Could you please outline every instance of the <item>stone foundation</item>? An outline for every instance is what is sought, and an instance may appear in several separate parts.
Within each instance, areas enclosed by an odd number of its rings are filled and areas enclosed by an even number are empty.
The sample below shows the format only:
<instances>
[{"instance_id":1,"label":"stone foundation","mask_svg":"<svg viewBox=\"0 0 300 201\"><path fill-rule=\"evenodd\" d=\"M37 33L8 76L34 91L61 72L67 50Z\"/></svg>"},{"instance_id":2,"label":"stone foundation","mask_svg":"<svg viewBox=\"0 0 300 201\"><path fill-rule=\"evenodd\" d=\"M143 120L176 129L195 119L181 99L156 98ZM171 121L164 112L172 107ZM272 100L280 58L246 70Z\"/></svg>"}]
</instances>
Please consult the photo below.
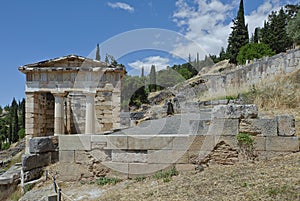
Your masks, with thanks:
<instances>
[{"instance_id":1,"label":"stone foundation","mask_svg":"<svg viewBox=\"0 0 300 201\"><path fill-rule=\"evenodd\" d=\"M59 136L59 155L60 179L65 180L79 180L85 178L92 178L105 175L110 171L118 172L127 177L134 177L142 175L150 175L160 170L174 165L178 168L184 170L191 170L201 164L206 164L215 163L225 165L231 165L245 159L244 153L240 143L237 139L237 135L242 132L249 134L254 141L251 156L256 160L264 160L269 159L275 156L284 155L299 151L299 142L298 137L294 136L295 127L293 117L289 116L279 116L273 119L257 119L257 108L253 105L227 105L214 107L211 120L196 120L190 121L190 131L185 134L170 134L172 135L160 134L156 135L130 134L97 135L63 135Z\"/></svg>"}]
</instances>

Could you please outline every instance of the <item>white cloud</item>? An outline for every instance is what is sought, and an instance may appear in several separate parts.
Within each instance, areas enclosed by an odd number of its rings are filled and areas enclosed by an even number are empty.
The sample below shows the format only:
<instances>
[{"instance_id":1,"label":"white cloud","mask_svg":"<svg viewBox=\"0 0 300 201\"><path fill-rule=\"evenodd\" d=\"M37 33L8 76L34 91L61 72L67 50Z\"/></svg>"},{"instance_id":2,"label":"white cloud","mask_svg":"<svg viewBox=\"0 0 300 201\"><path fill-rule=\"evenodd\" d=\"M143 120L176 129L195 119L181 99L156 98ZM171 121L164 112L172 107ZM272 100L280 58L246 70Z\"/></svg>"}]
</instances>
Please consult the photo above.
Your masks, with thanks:
<instances>
[{"instance_id":1,"label":"white cloud","mask_svg":"<svg viewBox=\"0 0 300 201\"><path fill-rule=\"evenodd\" d=\"M239 0L231 1L231 3L224 3L220 0L195 0L193 4L187 2L191 1L183 0L177 0L176 5L177 9L173 14L173 20L180 29L184 36L198 44L199 44L200 48L207 52L206 54L219 54L221 46L226 49L228 42L228 37L231 32L232 20L230 20L236 16L236 11L239 5ZM264 3L244 18L248 24L249 35L254 32L255 27L262 27L264 20L266 20L270 12L279 8L279 0L265 0ZM194 58L198 51L197 48L191 48L191 44L185 44L183 45L178 45L174 51L178 53L188 55L190 52ZM201 58L205 56L200 54Z\"/></svg>"},{"instance_id":2,"label":"white cloud","mask_svg":"<svg viewBox=\"0 0 300 201\"><path fill-rule=\"evenodd\" d=\"M144 67L145 73L149 73L152 65L155 65L157 71L164 69L168 66L170 66L169 61L171 61L167 58L166 58L159 56L153 56L145 58L142 60L138 60L131 63L128 63L129 66L137 70L141 70L142 67Z\"/></svg>"},{"instance_id":3,"label":"white cloud","mask_svg":"<svg viewBox=\"0 0 300 201\"><path fill-rule=\"evenodd\" d=\"M108 2L108 6L109 6L114 9L120 9L133 13L134 11L134 7L133 7L126 3L120 2L116 2L114 3Z\"/></svg>"}]
</instances>

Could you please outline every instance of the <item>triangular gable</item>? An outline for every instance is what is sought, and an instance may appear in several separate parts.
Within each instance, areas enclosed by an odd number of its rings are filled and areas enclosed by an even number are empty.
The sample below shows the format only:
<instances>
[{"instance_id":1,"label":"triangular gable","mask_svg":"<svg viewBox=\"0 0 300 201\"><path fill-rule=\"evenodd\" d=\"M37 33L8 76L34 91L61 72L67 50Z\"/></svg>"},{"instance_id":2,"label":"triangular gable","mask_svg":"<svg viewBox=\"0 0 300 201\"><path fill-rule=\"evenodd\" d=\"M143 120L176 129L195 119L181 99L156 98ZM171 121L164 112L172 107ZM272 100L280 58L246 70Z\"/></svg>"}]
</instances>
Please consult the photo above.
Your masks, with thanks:
<instances>
[{"instance_id":1,"label":"triangular gable","mask_svg":"<svg viewBox=\"0 0 300 201\"><path fill-rule=\"evenodd\" d=\"M84 57L76 55L69 55L67 56L59 57L51 59L38 62L37 63L29 64L20 67L24 68L31 67L29 68L35 67L39 68L44 67L107 67L110 65L106 63L99 61Z\"/></svg>"}]
</instances>

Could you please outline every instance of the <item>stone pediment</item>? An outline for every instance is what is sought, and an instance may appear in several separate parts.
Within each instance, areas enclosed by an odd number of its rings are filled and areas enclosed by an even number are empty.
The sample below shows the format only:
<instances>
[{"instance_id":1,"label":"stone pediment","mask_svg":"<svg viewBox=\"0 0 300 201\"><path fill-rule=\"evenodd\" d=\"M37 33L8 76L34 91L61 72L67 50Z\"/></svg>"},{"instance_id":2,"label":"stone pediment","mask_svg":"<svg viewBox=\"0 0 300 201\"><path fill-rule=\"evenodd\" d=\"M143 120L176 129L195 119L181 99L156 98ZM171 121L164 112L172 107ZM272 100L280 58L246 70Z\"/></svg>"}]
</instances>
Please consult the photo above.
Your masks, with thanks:
<instances>
[{"instance_id":1,"label":"stone pediment","mask_svg":"<svg viewBox=\"0 0 300 201\"><path fill-rule=\"evenodd\" d=\"M48 69L55 70L71 70L75 68L77 70L81 68L85 69L98 68L109 70L124 70L123 67L119 66L114 66L105 62L100 61L85 57L71 54L73 55L64 56L47 60L42 61L35 63L29 64L22 66L19 67L19 70L25 73L29 71L44 70Z\"/></svg>"}]
</instances>

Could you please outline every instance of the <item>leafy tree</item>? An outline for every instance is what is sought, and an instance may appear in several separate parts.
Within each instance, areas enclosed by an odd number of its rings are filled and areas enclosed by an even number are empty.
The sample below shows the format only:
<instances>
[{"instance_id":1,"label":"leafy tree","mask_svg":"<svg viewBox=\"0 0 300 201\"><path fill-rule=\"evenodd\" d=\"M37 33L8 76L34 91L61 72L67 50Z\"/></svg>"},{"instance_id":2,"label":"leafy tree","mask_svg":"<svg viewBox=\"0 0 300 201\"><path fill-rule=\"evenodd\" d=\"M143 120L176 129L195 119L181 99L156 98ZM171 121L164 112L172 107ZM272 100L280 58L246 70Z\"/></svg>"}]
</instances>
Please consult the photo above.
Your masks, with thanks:
<instances>
[{"instance_id":1,"label":"leafy tree","mask_svg":"<svg viewBox=\"0 0 300 201\"><path fill-rule=\"evenodd\" d=\"M237 16L233 21L233 24L232 31L229 37L228 42L227 53L230 60L230 63L232 63L236 64L237 62L237 56L240 50L240 48L249 43L248 26L249 25L245 25L244 11L243 0L241 0Z\"/></svg>"},{"instance_id":2,"label":"leafy tree","mask_svg":"<svg viewBox=\"0 0 300 201\"><path fill-rule=\"evenodd\" d=\"M250 43L241 48L237 58L239 64L245 64L246 62L246 60L252 60L256 58L257 59L261 58L265 56L271 56L275 54L275 53L268 45L261 43Z\"/></svg>"},{"instance_id":3,"label":"leafy tree","mask_svg":"<svg viewBox=\"0 0 300 201\"><path fill-rule=\"evenodd\" d=\"M157 90L156 81L156 70L154 65L152 65L151 68L149 76L149 80L150 82L148 88L149 86L149 91L151 92L155 92Z\"/></svg>"},{"instance_id":4,"label":"leafy tree","mask_svg":"<svg viewBox=\"0 0 300 201\"><path fill-rule=\"evenodd\" d=\"M295 17L289 21L286 28L287 34L292 40L295 45L300 45L300 10L299 10Z\"/></svg>"}]
</instances>

